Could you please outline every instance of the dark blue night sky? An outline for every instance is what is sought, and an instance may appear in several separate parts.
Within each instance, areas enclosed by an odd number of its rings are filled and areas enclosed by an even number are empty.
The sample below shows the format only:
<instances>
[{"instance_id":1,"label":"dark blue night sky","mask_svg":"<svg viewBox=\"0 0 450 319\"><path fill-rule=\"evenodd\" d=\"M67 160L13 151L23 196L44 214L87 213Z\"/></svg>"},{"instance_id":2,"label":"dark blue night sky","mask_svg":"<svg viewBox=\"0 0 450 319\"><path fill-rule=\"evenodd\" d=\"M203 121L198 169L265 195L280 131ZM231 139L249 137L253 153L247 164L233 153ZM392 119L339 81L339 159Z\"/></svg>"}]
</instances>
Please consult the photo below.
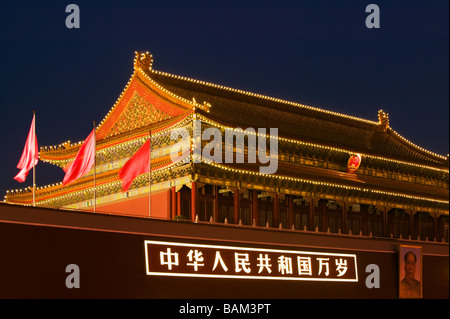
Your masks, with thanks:
<instances>
[{"instance_id":1,"label":"dark blue night sky","mask_svg":"<svg viewBox=\"0 0 450 319\"><path fill-rule=\"evenodd\" d=\"M15 167L20 157L31 122L33 108L37 111L36 131L40 146L59 144L67 140L75 141L84 140L91 130L93 121L100 122L115 102L131 75L134 51L148 51L153 54L155 69L351 115L377 121L377 112L380 108L389 113L391 127L415 144L442 155L449 154L449 0L393 1L254 1L201 2L181 1L148 1L128 2L70 0L66 1L0 1L0 66L1 70L0 119L1 162L0 169L0 200L8 189L23 188L32 184L31 175L23 185L12 179L18 171ZM41 161L36 168L37 185L62 182L64 172L59 168ZM381 11L381 29L368 29L365 24L366 5L376 3ZM66 5L76 3L81 10L80 29L66 29Z\"/></svg>"}]
</instances>

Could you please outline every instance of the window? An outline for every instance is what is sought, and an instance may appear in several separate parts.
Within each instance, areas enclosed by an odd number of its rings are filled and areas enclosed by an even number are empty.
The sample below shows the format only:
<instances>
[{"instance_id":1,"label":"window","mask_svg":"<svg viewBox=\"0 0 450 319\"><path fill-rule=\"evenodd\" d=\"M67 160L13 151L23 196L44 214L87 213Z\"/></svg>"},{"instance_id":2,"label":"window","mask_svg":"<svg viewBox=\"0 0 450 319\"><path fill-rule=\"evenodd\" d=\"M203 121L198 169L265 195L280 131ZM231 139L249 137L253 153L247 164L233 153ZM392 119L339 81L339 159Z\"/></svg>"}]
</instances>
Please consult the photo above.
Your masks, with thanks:
<instances>
[{"instance_id":1,"label":"window","mask_svg":"<svg viewBox=\"0 0 450 319\"><path fill-rule=\"evenodd\" d=\"M353 235L359 235L362 229L362 216L360 210L360 205L358 204L354 204L348 208L347 215L347 230L350 234L350 230Z\"/></svg>"},{"instance_id":2,"label":"window","mask_svg":"<svg viewBox=\"0 0 450 319\"><path fill-rule=\"evenodd\" d=\"M286 196L284 199L279 201L279 205L280 221L278 221L282 224L282 228L287 229L285 228L289 228L293 225L288 225L289 221L289 217L288 210L289 212L288 204L288 200ZM277 227L280 225L276 225Z\"/></svg>"},{"instance_id":3,"label":"window","mask_svg":"<svg viewBox=\"0 0 450 319\"><path fill-rule=\"evenodd\" d=\"M219 193L219 222L224 222L226 217L228 223L234 223L234 200L232 195L233 194L229 192Z\"/></svg>"},{"instance_id":4,"label":"window","mask_svg":"<svg viewBox=\"0 0 450 319\"><path fill-rule=\"evenodd\" d=\"M269 227L273 227L273 199L269 196L265 197L262 197L260 203L259 201L260 215L260 225L258 226L262 226L265 227L267 222L269 225Z\"/></svg>"},{"instance_id":5,"label":"window","mask_svg":"<svg viewBox=\"0 0 450 319\"><path fill-rule=\"evenodd\" d=\"M406 239L410 236L409 229L410 225L409 224L409 215L402 209L393 209L388 212L389 225L389 229L394 238L400 238L400 236L405 239Z\"/></svg>"},{"instance_id":6,"label":"window","mask_svg":"<svg viewBox=\"0 0 450 319\"><path fill-rule=\"evenodd\" d=\"M214 219L214 202L215 198L214 193L214 186L212 185L208 185L208 184L198 189L198 212L197 212L200 221L209 221L212 216Z\"/></svg>"},{"instance_id":7,"label":"window","mask_svg":"<svg viewBox=\"0 0 450 319\"><path fill-rule=\"evenodd\" d=\"M293 200L294 206L294 225L295 229L300 230L308 229L309 215L309 202L306 201L302 198L296 198Z\"/></svg>"},{"instance_id":8,"label":"window","mask_svg":"<svg viewBox=\"0 0 450 319\"><path fill-rule=\"evenodd\" d=\"M326 205L328 220L328 227L331 233L338 233L342 228L342 211L341 207L337 204L337 202L333 200L329 200Z\"/></svg>"},{"instance_id":9,"label":"window","mask_svg":"<svg viewBox=\"0 0 450 319\"><path fill-rule=\"evenodd\" d=\"M379 210L375 207L371 205L369 206L368 207L368 230L370 235L370 231L371 232L373 236L383 236L383 232L382 217L381 211Z\"/></svg>"},{"instance_id":10,"label":"window","mask_svg":"<svg viewBox=\"0 0 450 319\"><path fill-rule=\"evenodd\" d=\"M449 241L449 216L447 215L442 215L438 217L438 241L450 242Z\"/></svg>"},{"instance_id":11,"label":"window","mask_svg":"<svg viewBox=\"0 0 450 319\"><path fill-rule=\"evenodd\" d=\"M434 240L434 219L429 213L425 212L418 212L415 216L415 220L417 224L415 229L418 229L418 236L420 240L424 241L428 239L429 240Z\"/></svg>"}]
</instances>

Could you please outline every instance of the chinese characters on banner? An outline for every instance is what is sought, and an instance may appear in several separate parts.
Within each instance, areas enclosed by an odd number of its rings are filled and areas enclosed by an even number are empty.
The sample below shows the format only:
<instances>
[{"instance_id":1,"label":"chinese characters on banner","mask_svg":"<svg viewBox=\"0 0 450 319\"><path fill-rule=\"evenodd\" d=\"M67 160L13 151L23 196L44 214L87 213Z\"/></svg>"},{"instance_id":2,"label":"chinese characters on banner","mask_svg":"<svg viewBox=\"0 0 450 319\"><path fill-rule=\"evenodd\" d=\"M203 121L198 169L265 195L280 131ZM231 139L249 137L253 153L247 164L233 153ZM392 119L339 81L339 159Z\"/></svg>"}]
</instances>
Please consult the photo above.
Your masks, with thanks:
<instances>
[{"instance_id":1,"label":"chinese characters on banner","mask_svg":"<svg viewBox=\"0 0 450 319\"><path fill-rule=\"evenodd\" d=\"M203 277L257 279L303 280L314 281L335 281L358 282L356 254L343 254L323 252L315 252L288 250L281 250L226 246L154 241L145 241L146 275L180 276L187 277Z\"/></svg>"}]
</instances>

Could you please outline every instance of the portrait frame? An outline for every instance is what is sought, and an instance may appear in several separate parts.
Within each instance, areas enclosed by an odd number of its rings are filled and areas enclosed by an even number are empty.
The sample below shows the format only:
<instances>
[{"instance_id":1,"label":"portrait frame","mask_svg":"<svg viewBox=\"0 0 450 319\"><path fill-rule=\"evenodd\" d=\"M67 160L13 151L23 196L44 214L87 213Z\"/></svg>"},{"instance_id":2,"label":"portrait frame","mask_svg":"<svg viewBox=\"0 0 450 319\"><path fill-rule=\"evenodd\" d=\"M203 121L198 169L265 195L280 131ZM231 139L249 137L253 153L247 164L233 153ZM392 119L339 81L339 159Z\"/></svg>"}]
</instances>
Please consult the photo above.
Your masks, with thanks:
<instances>
[{"instance_id":1,"label":"portrait frame","mask_svg":"<svg viewBox=\"0 0 450 319\"><path fill-rule=\"evenodd\" d=\"M399 299L419 299L423 298L423 260L422 253L423 251L421 246L400 245L399 249L398 278L398 283Z\"/></svg>"}]
</instances>

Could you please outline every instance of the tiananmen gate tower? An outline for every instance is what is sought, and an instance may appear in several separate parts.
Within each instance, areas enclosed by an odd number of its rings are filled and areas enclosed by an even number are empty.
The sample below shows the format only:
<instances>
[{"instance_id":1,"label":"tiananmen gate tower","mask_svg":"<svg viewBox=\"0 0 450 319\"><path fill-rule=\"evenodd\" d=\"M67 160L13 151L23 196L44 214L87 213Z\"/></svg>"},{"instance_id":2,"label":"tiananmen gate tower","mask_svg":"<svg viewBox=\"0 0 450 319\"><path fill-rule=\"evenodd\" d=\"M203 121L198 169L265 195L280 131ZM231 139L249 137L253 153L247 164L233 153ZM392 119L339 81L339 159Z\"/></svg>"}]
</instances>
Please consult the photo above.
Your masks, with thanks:
<instances>
[{"instance_id":1,"label":"tiananmen gate tower","mask_svg":"<svg viewBox=\"0 0 450 319\"><path fill-rule=\"evenodd\" d=\"M391 273L387 277L393 280L385 296L395 298L401 279L397 277L397 255L399 246L423 247L424 297L445 297L444 289L434 291L428 283L440 281L432 276L431 263L440 270L447 270L446 284L448 297L449 186L449 159L415 144L396 132L389 124L389 116L384 110L374 110L374 120L369 120L154 70L152 66L153 58L148 52L136 52L132 75L116 102L96 127L95 204L94 199L94 171L68 185L60 184L37 186L35 195L36 207L32 207L32 188L7 191L2 208L43 211L50 221L52 211L88 221L89 217L121 220L124 225L151 223L162 223L160 237L170 234L170 239L178 236L169 227L186 227L183 240L193 237L195 251L215 256L215 271L222 265L221 275L226 276L232 270L226 257L232 247L246 245L263 249L261 236L252 237L255 232L264 233L268 247L267 258L297 258L299 267L316 255L303 254L302 242L308 249L324 253L331 250L376 252L382 260L386 254ZM208 128L214 128L224 135L228 132L240 132L249 128L243 140L248 143L258 128L278 128L278 136L264 139L268 151L272 143L277 143L277 171L273 174L260 173L261 163L248 161L231 163L207 160L195 154L194 145L204 148L211 140L194 141L193 135L203 136ZM135 179L129 190L123 192L118 172L150 136L151 131L151 174L142 174ZM58 145L40 147L39 160L64 168L73 161L82 143L66 141ZM146 244L146 253L151 254L161 247L161 264L153 272L151 263L147 263L147 275L156 277L176 266L170 251L190 252L180 243L168 250L166 241L149 240ZM184 138L188 143L189 152L182 154L182 160L175 162L171 159L172 147ZM353 256L330 254L322 258L352 264ZM247 143L243 150L233 147L234 159L240 154L247 159L252 149ZM171 131L181 128L190 134L178 140L171 139ZM359 268L359 277L347 277L364 287L364 268ZM297 255L289 257L288 248L295 243ZM261 258L258 250L250 252L249 258ZM266 272L269 279L269 270L275 270L276 264L271 268L260 269L260 275ZM345 277L339 270L335 275L335 282ZM357 299L360 294L356 290L347 295ZM300 276L314 275L303 268ZM218 253L221 240L228 245ZM364 265L375 262L363 256ZM352 271L358 275L359 263ZM208 240L214 241L214 245L205 246ZM245 275L245 268L235 276ZM231 229L242 233L226 233ZM245 249L234 254L245 254ZM224 297L215 293L212 297Z\"/></svg>"}]
</instances>

